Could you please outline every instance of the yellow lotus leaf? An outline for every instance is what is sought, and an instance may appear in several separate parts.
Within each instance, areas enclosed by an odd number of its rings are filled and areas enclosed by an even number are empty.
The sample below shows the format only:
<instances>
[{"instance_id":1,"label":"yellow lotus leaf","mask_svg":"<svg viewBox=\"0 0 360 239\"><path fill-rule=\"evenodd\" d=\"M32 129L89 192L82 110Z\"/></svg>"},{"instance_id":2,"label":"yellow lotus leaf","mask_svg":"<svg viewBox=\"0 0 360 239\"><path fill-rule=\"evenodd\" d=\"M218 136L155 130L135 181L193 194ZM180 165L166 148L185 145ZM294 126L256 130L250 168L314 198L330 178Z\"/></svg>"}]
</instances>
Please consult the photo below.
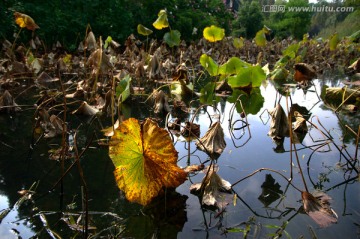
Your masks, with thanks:
<instances>
[{"instance_id":1,"label":"yellow lotus leaf","mask_svg":"<svg viewBox=\"0 0 360 239\"><path fill-rule=\"evenodd\" d=\"M153 24L153 25L156 29L160 30L164 28L169 27L169 25L166 11L164 10L160 10L159 14L158 12L158 17L156 21Z\"/></svg>"},{"instance_id":2,"label":"yellow lotus leaf","mask_svg":"<svg viewBox=\"0 0 360 239\"><path fill-rule=\"evenodd\" d=\"M203 36L207 41L212 42L220 41L224 38L225 34L225 30L216 26L212 25L213 26L207 27L203 30Z\"/></svg>"},{"instance_id":3,"label":"yellow lotus leaf","mask_svg":"<svg viewBox=\"0 0 360 239\"><path fill-rule=\"evenodd\" d=\"M17 12L15 12L14 15L16 24L22 28L26 28L33 31L40 28L31 17L25 14Z\"/></svg>"},{"instance_id":4,"label":"yellow lotus leaf","mask_svg":"<svg viewBox=\"0 0 360 239\"><path fill-rule=\"evenodd\" d=\"M137 28L137 32L142 35L146 36L150 35L153 31L147 28L141 24L138 24Z\"/></svg>"},{"instance_id":5,"label":"yellow lotus leaf","mask_svg":"<svg viewBox=\"0 0 360 239\"><path fill-rule=\"evenodd\" d=\"M146 119L144 123L140 124L137 119L131 118L122 122L115 131L110 141L109 151L109 155L115 167L114 175L118 186L121 190L125 192L126 198L130 201L146 205L162 191L163 187L170 188L174 188L183 183L186 179L187 175L184 170L177 166L177 162L178 154L173 145L173 143L167 131L159 127L155 122L150 119Z\"/></svg>"}]
</instances>

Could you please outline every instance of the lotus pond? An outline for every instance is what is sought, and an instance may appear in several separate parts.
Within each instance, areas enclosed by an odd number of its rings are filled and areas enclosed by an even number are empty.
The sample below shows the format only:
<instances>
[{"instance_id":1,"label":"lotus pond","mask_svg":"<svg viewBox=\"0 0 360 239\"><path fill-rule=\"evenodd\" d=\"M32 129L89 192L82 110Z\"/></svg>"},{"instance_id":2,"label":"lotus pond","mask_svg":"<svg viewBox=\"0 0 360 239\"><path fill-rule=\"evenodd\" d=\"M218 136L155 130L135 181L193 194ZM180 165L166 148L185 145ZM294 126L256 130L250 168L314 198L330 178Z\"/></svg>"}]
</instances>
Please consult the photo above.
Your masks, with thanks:
<instances>
[{"instance_id":1,"label":"lotus pond","mask_svg":"<svg viewBox=\"0 0 360 239\"><path fill-rule=\"evenodd\" d=\"M63 172L55 152L61 146L61 136L47 139L34 137L34 116L32 110L0 115L1 137L0 164L0 199L1 215L0 238L72 238L82 237L85 214L87 210L89 236L93 238L272 238L281 236L287 238L357 238L360 234L360 193L356 145L358 139L355 134L359 125L359 114L346 111L335 112L330 105L325 104L321 97L324 86L342 86L343 77L327 77L314 80L314 85L304 90L291 85L287 85L288 97L278 94L278 88L268 81L260 86L259 95L263 100L254 99L243 106L257 110L252 114L242 115L241 104L228 97L221 98L212 105L199 107L195 102L184 117L200 126L200 138L214 122L221 122L226 146L221 154L211 157L196 147L196 139L188 140L180 134L170 130L178 157L178 165L182 168L192 165L205 165L204 170L195 170L190 172L186 181L174 190L166 189L165 194L154 199L146 206L129 202L118 188L113 174L114 168L102 130L113 123L101 115L89 116L72 116L68 126L71 130L68 138L70 147L75 147L72 136L76 133L76 146L80 153L80 164L76 164L75 157L68 157L64 162ZM290 138L286 137L279 141L269 136L272 120L270 112L279 103L286 110L289 106L296 107L307 117L308 131L291 147ZM190 193L190 188L193 184L200 183L206 175L209 165L216 165L216 175L231 184L232 190L228 191L214 186L213 193L217 202L214 206L204 205L198 194ZM148 117L155 117L152 106L142 103L147 99L140 97L123 104L122 112L125 120L131 117L142 120ZM304 211L302 195L307 190L313 195L325 198L327 206L318 210L328 210L323 217L310 216ZM18 99L18 103L28 102L32 92L26 92ZM164 118L158 122L162 127L166 124ZM337 220L327 223L329 215ZM166 121L174 122L170 115ZM308 203L315 203L308 198Z\"/></svg>"}]
</instances>

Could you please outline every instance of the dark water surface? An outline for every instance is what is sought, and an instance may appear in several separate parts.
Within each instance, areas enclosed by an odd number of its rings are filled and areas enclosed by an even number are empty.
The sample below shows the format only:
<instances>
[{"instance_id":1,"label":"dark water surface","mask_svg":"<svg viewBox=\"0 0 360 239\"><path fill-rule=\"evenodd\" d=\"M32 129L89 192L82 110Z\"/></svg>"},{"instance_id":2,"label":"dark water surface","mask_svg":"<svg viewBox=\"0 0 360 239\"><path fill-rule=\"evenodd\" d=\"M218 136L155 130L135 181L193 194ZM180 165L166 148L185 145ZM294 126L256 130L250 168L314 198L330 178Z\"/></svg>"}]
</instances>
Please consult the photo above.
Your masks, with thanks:
<instances>
[{"instance_id":1,"label":"dark water surface","mask_svg":"<svg viewBox=\"0 0 360 239\"><path fill-rule=\"evenodd\" d=\"M308 191L322 190L332 198L331 206L338 216L338 223L322 229L307 215L302 211L301 193L295 189L279 174L264 170L233 186L238 198L232 200L222 213L214 209L201 207L199 198L188 191L191 184L200 182L204 176L203 172L193 175L166 198L157 201L145 208L139 205L127 202L116 186L113 174L114 167L108 155L108 149L93 142L84 154L81 164L88 189L90 222L97 230L98 236L136 238L243 238L243 233L232 229L246 229L246 223L251 226L248 238L270 238L288 220L283 239L288 232L292 238L311 238L315 235L319 238L360 238L360 189L358 180L346 181L350 178L356 177L356 173L343 166L346 162L334 144L330 143L315 152L308 147L324 143L321 133L313 127L309 127L309 131L300 144L296 145ZM11 117L5 114L0 115L0 210L11 210L2 220L0 226L0 238L29 238L36 235L40 238L51 238L56 233L65 239L75 235L81 239L81 233L69 229L64 219L78 219L78 213L82 211L81 180L76 166L65 176L63 184L64 194L63 201L60 201L60 184L51 191L61 174L59 162L49 159L48 150L59 148L61 143L59 138L51 139L42 139L29 149L32 141L33 111L23 111ZM247 118L250 130L246 127L242 130L230 130L229 121L232 104L225 101L216 104L217 111L212 107L208 107L208 114L203 111L197 116L195 122L201 125L201 136L204 135L210 124L210 117L214 122L220 118L227 145L224 151L216 161L219 168L218 175L229 182L234 183L260 168L267 168L281 172L285 177L290 177L290 145L289 138L284 138L284 152L275 152L276 145L268 135L270 120L266 109L272 109L276 101L276 91L273 85L268 84L261 87L261 92L265 100L263 106L256 115L249 114ZM318 120L333 137L333 142L340 147L344 147L352 158L355 154L355 137L345 133L344 125L350 125L356 132L359 125L359 115L344 114L336 115L333 111L326 107L319 97L322 85L335 86L339 84L339 80L315 80L315 87L311 87L306 93L300 89L292 88L291 97L293 103L305 107L310 111L313 123L320 127ZM78 143L80 152L91 139L95 141L104 138L99 130L110 123L101 118L91 120L85 117L74 117L69 126L75 128L81 123L78 134ZM196 149L195 142L188 143L181 137L174 136L175 145L179 155L179 166L184 167L190 164L198 164L209 159L205 153ZM124 112L125 116L143 119L152 114L150 108L133 103ZM20 197L18 190L28 189L35 183L39 183L32 198L19 206L15 205ZM293 179L292 184L301 190L305 190L297 163L293 152ZM274 193L265 192L261 198L265 178L275 180ZM280 102L286 112L286 98L282 96ZM232 122L242 119L235 110ZM69 167L71 159L65 162L65 168ZM238 128L243 124L239 121L234 128ZM70 216L60 212L75 213Z\"/></svg>"}]
</instances>

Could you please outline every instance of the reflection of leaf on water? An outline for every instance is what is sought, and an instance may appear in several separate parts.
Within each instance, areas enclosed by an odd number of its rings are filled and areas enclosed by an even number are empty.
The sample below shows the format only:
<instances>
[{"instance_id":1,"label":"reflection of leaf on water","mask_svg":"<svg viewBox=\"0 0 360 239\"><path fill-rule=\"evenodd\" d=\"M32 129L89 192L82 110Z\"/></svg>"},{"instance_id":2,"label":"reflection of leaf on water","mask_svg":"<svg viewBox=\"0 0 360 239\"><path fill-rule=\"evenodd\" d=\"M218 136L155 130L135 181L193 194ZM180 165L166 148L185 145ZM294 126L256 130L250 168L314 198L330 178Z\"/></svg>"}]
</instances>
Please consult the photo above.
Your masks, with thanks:
<instances>
[{"instance_id":1,"label":"reflection of leaf on water","mask_svg":"<svg viewBox=\"0 0 360 239\"><path fill-rule=\"evenodd\" d=\"M181 135L184 137L189 139L190 140L194 138L198 138L200 135L200 125L188 121L184 123L186 124L185 125L181 132Z\"/></svg>"},{"instance_id":2,"label":"reflection of leaf on water","mask_svg":"<svg viewBox=\"0 0 360 239\"><path fill-rule=\"evenodd\" d=\"M285 152L284 143L284 138L273 138L273 141L276 145L275 149L274 147L273 150L277 153L283 153Z\"/></svg>"},{"instance_id":3,"label":"reflection of leaf on water","mask_svg":"<svg viewBox=\"0 0 360 239\"><path fill-rule=\"evenodd\" d=\"M308 129L305 118L298 112L296 110L294 113L294 116L296 120L293 127L293 133L292 135L293 139L292 139L294 143L301 143L305 137L308 131Z\"/></svg>"},{"instance_id":4,"label":"reflection of leaf on water","mask_svg":"<svg viewBox=\"0 0 360 239\"><path fill-rule=\"evenodd\" d=\"M220 122L215 122L215 123L211 125L211 126L205 134L200 140L200 142L198 141L196 142L196 146L202 150L212 155L215 154L220 155L223 151L226 146L226 143L224 137L224 133L222 128Z\"/></svg>"},{"instance_id":5,"label":"reflection of leaf on water","mask_svg":"<svg viewBox=\"0 0 360 239\"><path fill-rule=\"evenodd\" d=\"M142 209L140 214L132 216L126 220L126 229L122 235L121 233L122 238L172 238L176 238L178 233L182 230L184 225L187 220L186 204L187 196L181 195L175 191L171 190L167 190L166 196L161 196ZM152 237L148 236L152 234Z\"/></svg>"},{"instance_id":6,"label":"reflection of leaf on water","mask_svg":"<svg viewBox=\"0 0 360 239\"><path fill-rule=\"evenodd\" d=\"M125 192L126 198L130 201L139 203L143 205L147 204L162 191L163 187L174 188L180 185L186 180L187 174L180 168L176 165L178 154L167 131L159 127L154 121L148 119L140 125L137 119L131 118L122 122L110 140L109 155L113 162L116 168L114 172L118 187Z\"/></svg>"},{"instance_id":7,"label":"reflection of leaf on water","mask_svg":"<svg viewBox=\"0 0 360 239\"><path fill-rule=\"evenodd\" d=\"M301 193L303 203L304 211L321 227L327 227L332 224L337 222L337 215L334 210L330 207L330 202L331 198L327 195L325 193L319 192L313 195L305 191Z\"/></svg>"},{"instance_id":8,"label":"reflection of leaf on water","mask_svg":"<svg viewBox=\"0 0 360 239\"><path fill-rule=\"evenodd\" d=\"M246 93L245 91L237 89L234 90L231 96L228 97L228 101L231 103L235 103L240 95L241 95L240 99L242 103L242 105L246 113L247 114L251 114L255 115L259 112L262 107L264 102L264 98L261 94L261 92L259 88L251 88L250 93ZM238 113L244 112L239 102L236 105L236 109Z\"/></svg>"},{"instance_id":9,"label":"reflection of leaf on water","mask_svg":"<svg viewBox=\"0 0 360 239\"><path fill-rule=\"evenodd\" d=\"M214 165L213 165L204 170L206 174L201 183L197 183L190 186L190 192L195 194L199 193L203 193L202 196L202 204L209 206L215 206L221 209L225 208L232 200L231 189L231 184L227 181L221 178L216 172L218 168Z\"/></svg>"},{"instance_id":10,"label":"reflection of leaf on water","mask_svg":"<svg viewBox=\"0 0 360 239\"><path fill-rule=\"evenodd\" d=\"M273 202L280 198L280 195L284 193L283 192L280 188L281 186L276 182L275 184L275 179L270 175L272 174L266 174L265 181L261 186L262 190L262 192L260 196L257 198L265 205L263 206L267 207Z\"/></svg>"},{"instance_id":11,"label":"reflection of leaf on water","mask_svg":"<svg viewBox=\"0 0 360 239\"><path fill-rule=\"evenodd\" d=\"M275 108L268 111L271 117L271 121L270 128L268 135L272 138L280 138L289 137L289 128L288 119L281 105L277 104Z\"/></svg>"}]
</instances>

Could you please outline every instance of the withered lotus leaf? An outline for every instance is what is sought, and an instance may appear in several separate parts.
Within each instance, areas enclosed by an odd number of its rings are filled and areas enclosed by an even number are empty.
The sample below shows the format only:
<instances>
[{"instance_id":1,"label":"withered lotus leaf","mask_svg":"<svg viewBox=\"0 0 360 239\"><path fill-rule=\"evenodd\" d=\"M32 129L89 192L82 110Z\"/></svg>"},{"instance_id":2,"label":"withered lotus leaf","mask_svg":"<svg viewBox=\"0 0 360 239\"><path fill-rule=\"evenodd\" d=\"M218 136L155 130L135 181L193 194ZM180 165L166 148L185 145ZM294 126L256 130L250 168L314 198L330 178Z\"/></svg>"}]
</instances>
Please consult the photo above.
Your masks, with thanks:
<instances>
[{"instance_id":1,"label":"withered lotus leaf","mask_svg":"<svg viewBox=\"0 0 360 239\"><path fill-rule=\"evenodd\" d=\"M97 48L97 45L94 33L91 31L90 31L87 36L85 40L85 43L86 49L92 52Z\"/></svg>"},{"instance_id":2,"label":"withered lotus leaf","mask_svg":"<svg viewBox=\"0 0 360 239\"><path fill-rule=\"evenodd\" d=\"M205 134L200 140L196 142L196 146L202 150L205 151L210 154L221 154L226 146L226 143L224 137L224 133L222 128L220 122L217 122L211 125L211 126Z\"/></svg>"},{"instance_id":3,"label":"withered lotus leaf","mask_svg":"<svg viewBox=\"0 0 360 239\"><path fill-rule=\"evenodd\" d=\"M153 94L154 104L154 112L157 113L167 113L171 111L171 109L168 103L168 98L166 94L161 90L160 91L154 90Z\"/></svg>"},{"instance_id":4,"label":"withered lotus leaf","mask_svg":"<svg viewBox=\"0 0 360 239\"><path fill-rule=\"evenodd\" d=\"M109 155L115 167L114 175L118 186L121 190L125 192L126 197L129 201L139 203L143 205L147 205L155 197L162 192L163 187L170 188L175 188L184 182L187 176L186 172L177 165L178 152L174 148L172 141L167 131L159 127L156 122L150 119L146 119L141 125L137 119L131 118L120 124L119 128L115 130L114 135L110 138Z\"/></svg>"},{"instance_id":5,"label":"withered lotus leaf","mask_svg":"<svg viewBox=\"0 0 360 239\"><path fill-rule=\"evenodd\" d=\"M92 116L98 113L100 111L94 107L90 105L85 101L83 101L79 108L73 111L72 114L80 114L85 115Z\"/></svg>"},{"instance_id":6,"label":"withered lotus leaf","mask_svg":"<svg viewBox=\"0 0 360 239\"><path fill-rule=\"evenodd\" d=\"M221 209L225 208L227 204L228 204L232 201L231 190L231 184L227 181L221 178L216 172L219 167L213 165L205 170L206 175L200 184L198 183L191 185L190 190L191 193L202 193L202 204L209 206L215 206Z\"/></svg>"},{"instance_id":7,"label":"withered lotus leaf","mask_svg":"<svg viewBox=\"0 0 360 239\"><path fill-rule=\"evenodd\" d=\"M330 207L330 202L331 198L327 195L325 193L321 193L316 197L313 195L305 191L301 193L303 203L304 211L321 227L327 227L332 224L337 222L337 215L334 210Z\"/></svg>"},{"instance_id":8,"label":"withered lotus leaf","mask_svg":"<svg viewBox=\"0 0 360 239\"><path fill-rule=\"evenodd\" d=\"M7 113L14 112L22 110L21 109L15 101L13 97L8 90L4 90L6 91L0 96L0 112L6 111Z\"/></svg>"},{"instance_id":9,"label":"withered lotus leaf","mask_svg":"<svg viewBox=\"0 0 360 239\"><path fill-rule=\"evenodd\" d=\"M40 28L31 17L25 14L17 12L14 12L15 21L18 26L22 28L27 28L29 30L33 31Z\"/></svg>"}]
</instances>

